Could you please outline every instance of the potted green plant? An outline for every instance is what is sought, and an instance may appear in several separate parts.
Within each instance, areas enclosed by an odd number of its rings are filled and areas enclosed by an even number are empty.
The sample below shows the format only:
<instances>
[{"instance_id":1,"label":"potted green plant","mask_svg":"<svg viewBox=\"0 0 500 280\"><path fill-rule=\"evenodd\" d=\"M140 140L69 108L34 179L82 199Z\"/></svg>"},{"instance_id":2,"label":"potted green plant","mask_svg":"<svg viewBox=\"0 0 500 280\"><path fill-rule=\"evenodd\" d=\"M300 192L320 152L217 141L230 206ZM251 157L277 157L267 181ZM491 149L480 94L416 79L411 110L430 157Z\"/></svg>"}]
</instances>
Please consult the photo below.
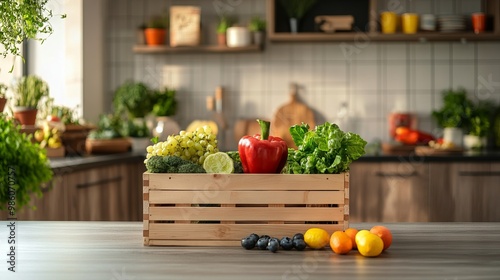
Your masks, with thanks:
<instances>
[{"instance_id":1,"label":"potted green plant","mask_svg":"<svg viewBox=\"0 0 500 280\"><path fill-rule=\"evenodd\" d=\"M168 17L164 16L155 16L148 22L144 31L145 40L147 45L156 46L161 45L165 45L167 35L167 31L169 26L169 21Z\"/></svg>"},{"instance_id":2,"label":"potted green plant","mask_svg":"<svg viewBox=\"0 0 500 280\"><path fill-rule=\"evenodd\" d=\"M233 22L230 18L226 16L222 16L219 21L218 25L217 26L217 39L218 45L222 46L226 46L227 45L226 36L227 29L232 26Z\"/></svg>"},{"instance_id":3,"label":"potted green plant","mask_svg":"<svg viewBox=\"0 0 500 280\"><path fill-rule=\"evenodd\" d=\"M122 135L127 136L131 144L132 151L141 151L145 152L147 147L150 143L151 132L147 125L145 120L136 119L134 120L127 120L123 122L122 131Z\"/></svg>"},{"instance_id":4,"label":"potted green plant","mask_svg":"<svg viewBox=\"0 0 500 280\"><path fill-rule=\"evenodd\" d=\"M443 138L445 142L452 143L456 146L460 147L463 146L463 137L464 131L462 130L468 126L468 120L467 110L472 107L472 102L467 97L467 93L465 89L461 88L457 90L448 89L442 92L443 98L443 105L441 109L432 111L432 116L440 127L444 128L443 134L444 132Z\"/></svg>"},{"instance_id":5,"label":"potted green plant","mask_svg":"<svg viewBox=\"0 0 500 280\"><path fill-rule=\"evenodd\" d=\"M102 114L99 118L97 128L91 131L88 136L85 143L86 151L91 154L100 154L121 153L129 151L131 143L123 134L123 124L122 117L117 114Z\"/></svg>"},{"instance_id":6,"label":"potted green plant","mask_svg":"<svg viewBox=\"0 0 500 280\"><path fill-rule=\"evenodd\" d=\"M290 28L292 33L298 33L298 26L300 21L304 16L307 11L316 3L316 0L281 0L281 3L287 14L290 20Z\"/></svg>"},{"instance_id":7,"label":"potted green plant","mask_svg":"<svg viewBox=\"0 0 500 280\"><path fill-rule=\"evenodd\" d=\"M0 113L2 113L5 107L7 99L6 98L6 94L8 87L5 85L1 83L0 84Z\"/></svg>"},{"instance_id":8,"label":"potted green plant","mask_svg":"<svg viewBox=\"0 0 500 280\"><path fill-rule=\"evenodd\" d=\"M3 157L0 161L0 178L2 178L0 185L0 210L4 210L9 206L13 206L18 210L29 204L33 194L41 197L43 184L50 181L53 175L45 150L41 148L38 144L32 142L30 137L25 133L21 133L19 127L10 119L4 114L0 113L0 143L0 153Z\"/></svg>"},{"instance_id":9,"label":"potted green plant","mask_svg":"<svg viewBox=\"0 0 500 280\"><path fill-rule=\"evenodd\" d=\"M128 114L129 119L139 118L143 118L151 112L152 108L152 92L148 86L144 83L131 81L129 80L122 84L115 92L113 100L113 106L116 114Z\"/></svg>"},{"instance_id":10,"label":"potted green plant","mask_svg":"<svg viewBox=\"0 0 500 280\"><path fill-rule=\"evenodd\" d=\"M24 76L19 79L14 88L14 116L23 125L34 125L35 123L39 105L42 100L49 97L49 88L46 82L37 76L33 75Z\"/></svg>"},{"instance_id":11,"label":"potted green plant","mask_svg":"<svg viewBox=\"0 0 500 280\"><path fill-rule=\"evenodd\" d=\"M473 150L479 150L486 147L488 134L491 132L492 124L491 126L494 109L490 102L480 102L476 104L473 104L467 111L468 120L466 130L464 137L464 144L465 148Z\"/></svg>"},{"instance_id":12,"label":"potted green plant","mask_svg":"<svg viewBox=\"0 0 500 280\"><path fill-rule=\"evenodd\" d=\"M178 124L171 116L175 115L177 111L178 103L176 97L176 90L165 87L161 90L156 90L153 98L154 102L153 109L153 113L156 117L156 124L153 135L158 137L161 141L162 140L166 139L169 135L177 133L180 129Z\"/></svg>"},{"instance_id":13,"label":"potted green plant","mask_svg":"<svg viewBox=\"0 0 500 280\"><path fill-rule=\"evenodd\" d=\"M266 27L266 21L259 16L255 16L253 17L252 17L249 23L248 28L252 33L253 41L254 44L261 46L264 44L265 33Z\"/></svg>"}]
</instances>

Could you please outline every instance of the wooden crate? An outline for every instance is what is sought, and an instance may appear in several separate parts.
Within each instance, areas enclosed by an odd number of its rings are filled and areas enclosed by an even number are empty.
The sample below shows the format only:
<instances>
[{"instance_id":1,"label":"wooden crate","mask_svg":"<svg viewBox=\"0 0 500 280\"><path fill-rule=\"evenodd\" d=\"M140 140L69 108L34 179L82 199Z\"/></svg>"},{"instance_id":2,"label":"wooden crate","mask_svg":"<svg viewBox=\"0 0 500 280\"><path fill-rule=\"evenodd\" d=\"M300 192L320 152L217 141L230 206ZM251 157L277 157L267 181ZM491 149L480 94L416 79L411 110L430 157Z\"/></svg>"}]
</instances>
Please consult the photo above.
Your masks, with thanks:
<instances>
[{"instance_id":1,"label":"wooden crate","mask_svg":"<svg viewBox=\"0 0 500 280\"><path fill-rule=\"evenodd\" d=\"M331 175L317 174L306 175L278 174L163 174L143 173L143 202L144 244L150 246L240 246L241 239L251 233L264 234L280 238L284 236L292 236L296 233L303 232L312 227L321 227L331 233L348 228L349 212L349 173Z\"/></svg>"}]
</instances>

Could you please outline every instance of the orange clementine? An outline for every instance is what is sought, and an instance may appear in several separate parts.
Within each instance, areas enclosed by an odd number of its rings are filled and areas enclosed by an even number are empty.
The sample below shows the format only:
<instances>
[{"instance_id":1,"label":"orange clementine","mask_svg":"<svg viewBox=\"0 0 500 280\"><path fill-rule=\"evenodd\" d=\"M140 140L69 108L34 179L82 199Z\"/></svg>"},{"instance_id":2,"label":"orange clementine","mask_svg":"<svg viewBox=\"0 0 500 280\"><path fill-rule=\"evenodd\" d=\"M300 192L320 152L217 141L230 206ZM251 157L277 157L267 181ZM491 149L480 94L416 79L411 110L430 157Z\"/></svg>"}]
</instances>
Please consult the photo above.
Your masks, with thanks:
<instances>
[{"instance_id":1,"label":"orange clementine","mask_svg":"<svg viewBox=\"0 0 500 280\"><path fill-rule=\"evenodd\" d=\"M372 227L370 230L370 232L379 236L382 240L384 244L384 246L383 250L385 250L389 248L392 243L392 234L390 230L386 227L384 226L379 225Z\"/></svg>"},{"instance_id":2,"label":"orange clementine","mask_svg":"<svg viewBox=\"0 0 500 280\"><path fill-rule=\"evenodd\" d=\"M358 232L358 230L354 228L349 228L345 230L345 232L350 238L352 242L353 248L351 249L356 249L357 247L355 241L355 237Z\"/></svg>"},{"instance_id":3,"label":"orange clementine","mask_svg":"<svg viewBox=\"0 0 500 280\"><path fill-rule=\"evenodd\" d=\"M333 251L337 254L345 254L349 253L352 249L352 241L351 239L345 232L341 231L336 231L331 235L330 242L330 246Z\"/></svg>"}]
</instances>

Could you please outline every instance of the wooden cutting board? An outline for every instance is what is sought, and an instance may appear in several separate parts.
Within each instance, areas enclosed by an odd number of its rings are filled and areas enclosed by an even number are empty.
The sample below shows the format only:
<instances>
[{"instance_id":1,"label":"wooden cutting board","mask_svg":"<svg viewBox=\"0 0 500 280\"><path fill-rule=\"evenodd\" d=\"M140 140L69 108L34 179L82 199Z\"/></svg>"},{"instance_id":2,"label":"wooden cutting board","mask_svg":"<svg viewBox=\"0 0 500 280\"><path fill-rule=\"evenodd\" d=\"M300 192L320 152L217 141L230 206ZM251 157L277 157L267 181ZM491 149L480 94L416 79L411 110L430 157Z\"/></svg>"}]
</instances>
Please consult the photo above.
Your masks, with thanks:
<instances>
[{"instance_id":1,"label":"wooden cutting board","mask_svg":"<svg viewBox=\"0 0 500 280\"><path fill-rule=\"evenodd\" d=\"M275 114L271 123L271 130L270 135L277 136L283 138L287 143L288 147L292 148L296 148L292 138L289 131L290 127L297 124L305 123L309 124L310 128L312 129L316 126L313 110L303 103L299 102L297 99L297 87L295 84L291 84L290 91L290 101L282 106L278 108Z\"/></svg>"}]
</instances>

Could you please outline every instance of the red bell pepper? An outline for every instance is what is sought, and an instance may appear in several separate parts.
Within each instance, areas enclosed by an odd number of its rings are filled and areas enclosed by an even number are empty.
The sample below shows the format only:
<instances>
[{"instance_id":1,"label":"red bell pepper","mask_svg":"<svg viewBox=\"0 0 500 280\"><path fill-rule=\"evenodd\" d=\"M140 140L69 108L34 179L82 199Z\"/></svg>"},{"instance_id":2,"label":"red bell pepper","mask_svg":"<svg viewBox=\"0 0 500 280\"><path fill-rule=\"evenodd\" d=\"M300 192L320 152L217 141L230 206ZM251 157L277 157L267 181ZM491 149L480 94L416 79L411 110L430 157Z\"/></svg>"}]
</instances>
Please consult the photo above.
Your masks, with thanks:
<instances>
[{"instance_id":1,"label":"red bell pepper","mask_svg":"<svg viewBox=\"0 0 500 280\"><path fill-rule=\"evenodd\" d=\"M396 133L395 138L398 141L408 145L424 144L428 144L428 142L435 139L433 135L417 130L413 130L406 127L398 127L395 132Z\"/></svg>"},{"instance_id":2,"label":"red bell pepper","mask_svg":"<svg viewBox=\"0 0 500 280\"><path fill-rule=\"evenodd\" d=\"M238 144L238 149L244 173L280 173L286 163L288 155L288 147L285 141L279 137L269 136L270 122L261 120L256 120L259 122L261 129L261 134L256 134L252 136L248 135L241 138Z\"/></svg>"}]
</instances>

